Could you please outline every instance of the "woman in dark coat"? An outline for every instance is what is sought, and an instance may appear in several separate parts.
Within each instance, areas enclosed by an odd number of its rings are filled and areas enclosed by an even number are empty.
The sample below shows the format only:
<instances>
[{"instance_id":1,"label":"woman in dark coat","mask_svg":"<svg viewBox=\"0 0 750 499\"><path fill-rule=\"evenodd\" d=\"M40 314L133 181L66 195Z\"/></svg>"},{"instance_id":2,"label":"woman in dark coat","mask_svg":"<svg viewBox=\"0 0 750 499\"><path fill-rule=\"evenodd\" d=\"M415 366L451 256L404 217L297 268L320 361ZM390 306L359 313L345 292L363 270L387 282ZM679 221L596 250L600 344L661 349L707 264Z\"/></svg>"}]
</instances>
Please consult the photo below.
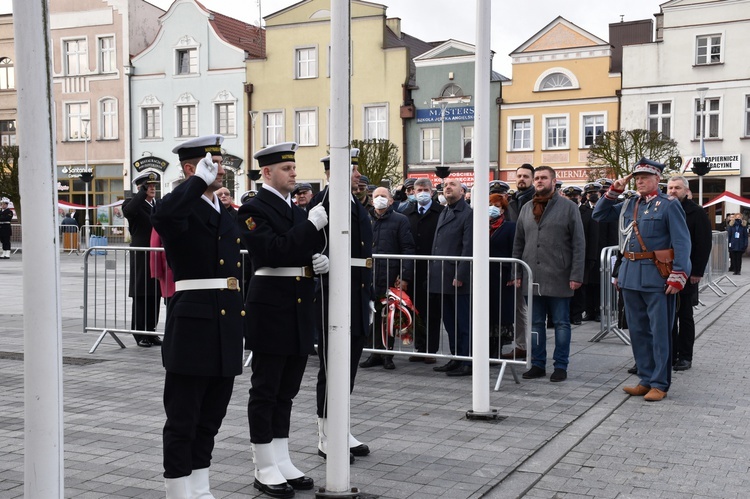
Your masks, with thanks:
<instances>
[{"instance_id":1,"label":"woman in dark coat","mask_svg":"<svg viewBox=\"0 0 750 499\"><path fill-rule=\"evenodd\" d=\"M501 349L501 331L507 331L508 340L512 342L515 305L514 306L515 288L504 285L511 280L511 263L490 263L490 358L497 358ZM514 240L516 224L505 218L505 214L508 204L506 199L501 194L491 194L489 206L490 257L511 257Z\"/></svg>"}]
</instances>

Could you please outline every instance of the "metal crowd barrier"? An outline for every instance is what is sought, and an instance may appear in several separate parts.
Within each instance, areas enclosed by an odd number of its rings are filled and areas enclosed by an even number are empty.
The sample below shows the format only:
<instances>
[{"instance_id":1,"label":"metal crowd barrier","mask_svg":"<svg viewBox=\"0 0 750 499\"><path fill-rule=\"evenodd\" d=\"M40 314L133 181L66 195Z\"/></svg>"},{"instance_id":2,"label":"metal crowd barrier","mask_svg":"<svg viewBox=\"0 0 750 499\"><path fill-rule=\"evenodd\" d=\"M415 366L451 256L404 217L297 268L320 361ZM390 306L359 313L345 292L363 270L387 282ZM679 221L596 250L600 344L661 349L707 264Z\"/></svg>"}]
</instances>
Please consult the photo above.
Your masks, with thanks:
<instances>
[{"instance_id":1,"label":"metal crowd barrier","mask_svg":"<svg viewBox=\"0 0 750 499\"><path fill-rule=\"evenodd\" d=\"M720 281L726 280L736 287L737 285L727 274L729 267L728 235L726 231L712 231L712 247L708 263L702 279L699 284L699 293L708 288L719 297L728 293L719 286Z\"/></svg>"},{"instance_id":2,"label":"metal crowd barrier","mask_svg":"<svg viewBox=\"0 0 750 499\"><path fill-rule=\"evenodd\" d=\"M11 248L11 253L15 255L18 251L22 251L22 228L21 224L15 223L11 223L11 242L10 240Z\"/></svg>"},{"instance_id":3,"label":"metal crowd barrier","mask_svg":"<svg viewBox=\"0 0 750 499\"><path fill-rule=\"evenodd\" d=\"M80 237L80 247L88 249L93 246L124 246L130 243L126 239L126 227L123 225L104 225L94 224L86 225L85 224L80 227L79 233Z\"/></svg>"},{"instance_id":4,"label":"metal crowd barrier","mask_svg":"<svg viewBox=\"0 0 750 499\"><path fill-rule=\"evenodd\" d=\"M79 227L76 225L60 225L60 249L64 252L80 254L80 236Z\"/></svg>"},{"instance_id":5,"label":"metal crowd barrier","mask_svg":"<svg viewBox=\"0 0 750 499\"><path fill-rule=\"evenodd\" d=\"M611 333L615 334L619 338L627 345L631 344L629 336L620 328L619 321L619 315L621 308L621 297L614 283L612 274L619 251L619 246L611 246L603 248L600 254L600 331L588 341L597 342L603 339Z\"/></svg>"}]
</instances>

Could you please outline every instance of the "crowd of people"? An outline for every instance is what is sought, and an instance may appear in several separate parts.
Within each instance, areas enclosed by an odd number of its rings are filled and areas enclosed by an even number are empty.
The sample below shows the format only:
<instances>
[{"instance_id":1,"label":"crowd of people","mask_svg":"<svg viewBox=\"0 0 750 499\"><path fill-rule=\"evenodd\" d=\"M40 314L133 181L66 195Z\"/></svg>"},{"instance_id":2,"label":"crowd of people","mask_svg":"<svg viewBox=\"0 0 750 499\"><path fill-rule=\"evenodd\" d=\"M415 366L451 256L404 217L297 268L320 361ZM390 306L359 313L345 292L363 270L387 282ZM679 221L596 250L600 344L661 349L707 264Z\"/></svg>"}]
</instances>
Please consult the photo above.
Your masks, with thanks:
<instances>
[{"instance_id":1,"label":"crowd of people","mask_svg":"<svg viewBox=\"0 0 750 499\"><path fill-rule=\"evenodd\" d=\"M486 210L491 257L522 260L532 273L509 261L490 263L490 357L498 359L525 359L530 348L531 368L522 375L526 380L548 377L547 329L554 344L550 382L563 382L568 376L572 324L599 320L599 255L603 247L620 245L617 285L621 289L639 383L624 390L648 401L662 400L669 392L672 370L691 369L695 331L691 308L711 249L711 230L705 212L690 199L689 185L683 177L671 177L664 194L658 185L665 165L643 158L627 177L562 188L553 167L524 164L516 170L516 192L504 181L491 181L488 202L470 201L468 187L450 176L437 187L427 178L409 179L395 190L373 185L358 170L356 149L351 150L351 256L350 390L354 390L357 368L397 368L389 352L398 339L412 348L408 361L434 365L444 330L453 359L432 369L448 376L471 376L471 261L453 258L473 256L473 209ZM191 139L175 148L186 180L158 201L153 196L154 174L135 179L135 195L123 205L135 246L164 246L164 254L131 254L132 329L154 333L161 296L168 299L163 345L153 333L135 339L139 346L161 345L165 378L164 475L168 498L210 497L209 474L213 445L231 397L235 377L242 372L242 349L253 351L247 412L256 488L271 497L293 497L296 490L311 490L314 481L292 463L289 440L292 409L310 354L320 357L317 381L318 455L328 457L328 406L329 188L315 194L309 183L296 183L295 143L276 144L256 152L262 183L259 189L244 193L237 208L224 184L220 135ZM738 216L728 223L730 251L742 254L747 246L747 225ZM370 454L369 446L348 433L350 460ZM243 266L240 249L248 250L250 263ZM363 348L375 348L375 353L362 360ZM330 174L330 159L321 159L325 173ZM742 260L733 258L733 271L739 273ZM528 318L527 301L533 300L533 314ZM636 193L624 192L633 180ZM525 335L530 320L532 335ZM524 291L532 284L532 297Z\"/></svg>"}]
</instances>

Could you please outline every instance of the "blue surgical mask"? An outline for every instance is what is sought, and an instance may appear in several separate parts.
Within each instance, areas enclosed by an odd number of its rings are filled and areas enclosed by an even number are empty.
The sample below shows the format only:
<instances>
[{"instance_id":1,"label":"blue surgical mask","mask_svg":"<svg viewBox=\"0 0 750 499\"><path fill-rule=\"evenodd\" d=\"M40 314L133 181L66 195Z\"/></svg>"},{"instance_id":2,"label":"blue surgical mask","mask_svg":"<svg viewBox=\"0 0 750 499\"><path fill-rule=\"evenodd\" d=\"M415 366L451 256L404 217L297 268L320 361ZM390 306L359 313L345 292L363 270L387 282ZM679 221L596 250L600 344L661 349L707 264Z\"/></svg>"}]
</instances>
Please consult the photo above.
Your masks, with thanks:
<instances>
[{"instance_id":1,"label":"blue surgical mask","mask_svg":"<svg viewBox=\"0 0 750 499\"><path fill-rule=\"evenodd\" d=\"M489 218L491 219L495 219L499 217L500 216L502 212L501 211L498 207L494 206L489 206Z\"/></svg>"},{"instance_id":2,"label":"blue surgical mask","mask_svg":"<svg viewBox=\"0 0 750 499\"><path fill-rule=\"evenodd\" d=\"M417 194L416 195L416 201L417 201L419 205L423 206L427 205L430 201L431 197L430 193L426 192L421 192Z\"/></svg>"},{"instance_id":3,"label":"blue surgical mask","mask_svg":"<svg viewBox=\"0 0 750 499\"><path fill-rule=\"evenodd\" d=\"M409 194L407 197L408 201L412 202L416 202L417 200L416 196L413 194Z\"/></svg>"}]
</instances>

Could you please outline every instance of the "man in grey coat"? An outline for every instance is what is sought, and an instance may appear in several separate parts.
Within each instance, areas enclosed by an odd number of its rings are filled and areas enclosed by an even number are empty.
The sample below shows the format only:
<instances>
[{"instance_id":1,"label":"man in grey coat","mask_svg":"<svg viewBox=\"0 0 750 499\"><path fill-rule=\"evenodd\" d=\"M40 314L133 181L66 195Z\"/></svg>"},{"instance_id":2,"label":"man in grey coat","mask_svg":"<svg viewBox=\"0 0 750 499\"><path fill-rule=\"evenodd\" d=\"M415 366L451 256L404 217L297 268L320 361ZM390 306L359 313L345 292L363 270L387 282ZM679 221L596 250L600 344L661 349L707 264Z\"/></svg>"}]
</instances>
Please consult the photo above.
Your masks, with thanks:
<instances>
[{"instance_id":1,"label":"man in grey coat","mask_svg":"<svg viewBox=\"0 0 750 499\"><path fill-rule=\"evenodd\" d=\"M517 222L513 253L514 258L521 259L530 266L535 285L532 318L532 331L537 333L537 338L532 337L532 368L522 375L527 380L546 376L546 319L548 314L555 328L554 371L549 380L553 382L566 380L571 336L569 313L569 303L574 291L580 287L583 280L585 253L579 249L585 244L580 213L576 204L564 197L557 195L555 190L556 174L550 166L541 166L535 169L534 178L535 194L533 199L522 208ZM521 285L521 279L516 279L516 287Z\"/></svg>"},{"instance_id":2,"label":"man in grey coat","mask_svg":"<svg viewBox=\"0 0 750 499\"><path fill-rule=\"evenodd\" d=\"M429 291L440 295L442 302L442 320L448 334L451 353L463 356L470 356L471 270L469 261L456 261L449 258L445 260L435 260L429 262ZM449 178L444 181L443 193L447 201L447 208L440 213L433 242L432 255L446 257L471 256L473 240L473 217L471 209L464 199L465 191L459 180ZM438 372L445 372L449 376L468 376L472 374L471 362L461 362L453 359L446 364L432 368Z\"/></svg>"}]
</instances>

